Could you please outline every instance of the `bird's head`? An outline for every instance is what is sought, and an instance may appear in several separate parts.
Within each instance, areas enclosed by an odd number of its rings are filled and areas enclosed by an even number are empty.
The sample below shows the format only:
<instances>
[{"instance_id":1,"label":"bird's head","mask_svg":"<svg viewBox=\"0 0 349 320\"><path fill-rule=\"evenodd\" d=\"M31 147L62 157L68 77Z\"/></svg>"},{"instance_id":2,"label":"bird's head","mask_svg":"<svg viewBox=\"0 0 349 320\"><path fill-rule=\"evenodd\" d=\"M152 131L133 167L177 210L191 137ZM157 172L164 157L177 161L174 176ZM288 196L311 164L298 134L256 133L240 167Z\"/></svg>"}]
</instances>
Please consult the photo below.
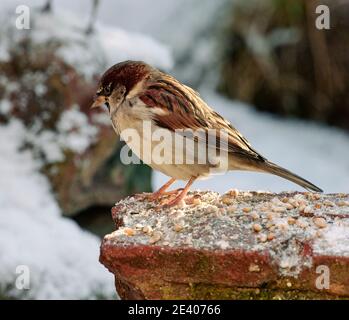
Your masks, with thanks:
<instances>
[{"instance_id":1,"label":"bird's head","mask_svg":"<svg viewBox=\"0 0 349 320\"><path fill-rule=\"evenodd\" d=\"M110 113L110 109L117 109L126 98L134 96L137 92L136 91L141 89L139 85L148 77L151 71L151 67L144 62L136 61L126 61L114 65L107 70L103 75L99 83L95 98L91 108L101 107L106 104Z\"/></svg>"}]
</instances>

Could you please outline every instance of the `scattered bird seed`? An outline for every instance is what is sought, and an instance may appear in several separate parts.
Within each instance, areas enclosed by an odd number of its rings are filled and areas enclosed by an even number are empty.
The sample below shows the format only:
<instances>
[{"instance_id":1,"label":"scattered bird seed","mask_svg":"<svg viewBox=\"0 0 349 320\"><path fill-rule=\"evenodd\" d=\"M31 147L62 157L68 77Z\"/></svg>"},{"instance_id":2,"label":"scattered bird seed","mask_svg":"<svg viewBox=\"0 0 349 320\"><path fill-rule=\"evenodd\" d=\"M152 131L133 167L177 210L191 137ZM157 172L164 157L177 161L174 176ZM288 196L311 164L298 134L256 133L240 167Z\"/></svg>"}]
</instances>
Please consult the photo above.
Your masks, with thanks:
<instances>
[{"instance_id":1,"label":"scattered bird seed","mask_svg":"<svg viewBox=\"0 0 349 320\"><path fill-rule=\"evenodd\" d=\"M267 240L270 241L274 239L275 237L274 233L269 233L267 236Z\"/></svg>"},{"instance_id":2,"label":"scattered bird seed","mask_svg":"<svg viewBox=\"0 0 349 320\"><path fill-rule=\"evenodd\" d=\"M317 193L313 193L314 199L319 200L321 196L319 196L321 195Z\"/></svg>"},{"instance_id":3,"label":"scattered bird seed","mask_svg":"<svg viewBox=\"0 0 349 320\"><path fill-rule=\"evenodd\" d=\"M234 201L235 200L225 195L221 198L221 202L224 204L229 205L231 205Z\"/></svg>"},{"instance_id":4,"label":"scattered bird seed","mask_svg":"<svg viewBox=\"0 0 349 320\"><path fill-rule=\"evenodd\" d=\"M233 205L231 205L227 207L226 210L228 213L235 213L237 209L237 207Z\"/></svg>"},{"instance_id":5,"label":"scattered bird seed","mask_svg":"<svg viewBox=\"0 0 349 320\"><path fill-rule=\"evenodd\" d=\"M307 207L306 206L305 204L301 204L298 208L299 208L299 212L301 213L305 211L303 210Z\"/></svg>"},{"instance_id":6,"label":"scattered bird seed","mask_svg":"<svg viewBox=\"0 0 349 320\"><path fill-rule=\"evenodd\" d=\"M250 214L253 220L256 220L260 218L259 214L257 212L253 212Z\"/></svg>"},{"instance_id":7,"label":"scattered bird seed","mask_svg":"<svg viewBox=\"0 0 349 320\"><path fill-rule=\"evenodd\" d=\"M230 195L228 196L234 197L238 197L239 195L239 190L235 189L231 189L233 190L230 190L226 193Z\"/></svg>"},{"instance_id":8,"label":"scattered bird seed","mask_svg":"<svg viewBox=\"0 0 349 320\"><path fill-rule=\"evenodd\" d=\"M323 233L319 230L317 231L316 232L316 237L319 238L323 237Z\"/></svg>"},{"instance_id":9,"label":"scattered bird seed","mask_svg":"<svg viewBox=\"0 0 349 320\"><path fill-rule=\"evenodd\" d=\"M323 203L324 205L330 207L334 207L335 205L335 203L331 201L327 200L326 199Z\"/></svg>"},{"instance_id":10,"label":"scattered bird seed","mask_svg":"<svg viewBox=\"0 0 349 320\"><path fill-rule=\"evenodd\" d=\"M304 229L308 227L308 223L306 221L298 219L296 223L298 226Z\"/></svg>"},{"instance_id":11,"label":"scattered bird seed","mask_svg":"<svg viewBox=\"0 0 349 320\"><path fill-rule=\"evenodd\" d=\"M275 223L271 221L270 221L266 223L266 228L270 229L272 227L276 224Z\"/></svg>"},{"instance_id":12,"label":"scattered bird seed","mask_svg":"<svg viewBox=\"0 0 349 320\"><path fill-rule=\"evenodd\" d=\"M148 234L152 234L153 230L151 226L144 226L142 230L144 233Z\"/></svg>"},{"instance_id":13,"label":"scattered bird seed","mask_svg":"<svg viewBox=\"0 0 349 320\"><path fill-rule=\"evenodd\" d=\"M292 218L294 217L290 217L287 219L287 223L290 225L294 225L296 223L296 219Z\"/></svg>"},{"instance_id":14,"label":"scattered bird seed","mask_svg":"<svg viewBox=\"0 0 349 320\"><path fill-rule=\"evenodd\" d=\"M294 208L292 204L288 203L286 203L285 206L287 210L292 210Z\"/></svg>"},{"instance_id":15,"label":"scattered bird seed","mask_svg":"<svg viewBox=\"0 0 349 320\"><path fill-rule=\"evenodd\" d=\"M194 197L193 200L193 204L196 205L200 205L202 203L200 198L196 197Z\"/></svg>"},{"instance_id":16,"label":"scattered bird seed","mask_svg":"<svg viewBox=\"0 0 349 320\"><path fill-rule=\"evenodd\" d=\"M175 224L173 228L174 230L174 231L178 232L182 231L184 227L183 224L182 224L176 223L178 224Z\"/></svg>"},{"instance_id":17,"label":"scattered bird seed","mask_svg":"<svg viewBox=\"0 0 349 320\"><path fill-rule=\"evenodd\" d=\"M124 232L127 236L133 236L137 233L136 232L134 229L130 228L126 228L125 227Z\"/></svg>"},{"instance_id":18,"label":"scattered bird seed","mask_svg":"<svg viewBox=\"0 0 349 320\"><path fill-rule=\"evenodd\" d=\"M266 242L267 240L268 239L266 234L260 234L258 238L260 242Z\"/></svg>"},{"instance_id":19,"label":"scattered bird seed","mask_svg":"<svg viewBox=\"0 0 349 320\"><path fill-rule=\"evenodd\" d=\"M284 203L288 203L289 199L290 198L285 197L280 200Z\"/></svg>"},{"instance_id":20,"label":"scattered bird seed","mask_svg":"<svg viewBox=\"0 0 349 320\"><path fill-rule=\"evenodd\" d=\"M319 228L325 228L327 225L326 220L323 218L317 217L313 219L314 224Z\"/></svg>"},{"instance_id":21,"label":"scattered bird seed","mask_svg":"<svg viewBox=\"0 0 349 320\"><path fill-rule=\"evenodd\" d=\"M296 200L292 198L290 199L289 199L288 203L294 207L292 208L296 208L298 205Z\"/></svg>"},{"instance_id":22,"label":"scattered bird seed","mask_svg":"<svg viewBox=\"0 0 349 320\"><path fill-rule=\"evenodd\" d=\"M268 212L266 215L267 219L269 220L273 220L275 217L275 213L273 212Z\"/></svg>"},{"instance_id":23,"label":"scattered bird seed","mask_svg":"<svg viewBox=\"0 0 349 320\"><path fill-rule=\"evenodd\" d=\"M253 224L253 230L256 232L260 232L262 230L262 226L259 224Z\"/></svg>"},{"instance_id":24,"label":"scattered bird seed","mask_svg":"<svg viewBox=\"0 0 349 320\"><path fill-rule=\"evenodd\" d=\"M286 211L286 207L282 206L283 207L279 206L278 207L274 207L272 210L277 213L282 213Z\"/></svg>"},{"instance_id":25,"label":"scattered bird seed","mask_svg":"<svg viewBox=\"0 0 349 320\"><path fill-rule=\"evenodd\" d=\"M161 232L157 231L155 231L151 237L149 239L149 244L153 244L159 241L159 239L160 241L162 236Z\"/></svg>"},{"instance_id":26,"label":"scattered bird seed","mask_svg":"<svg viewBox=\"0 0 349 320\"><path fill-rule=\"evenodd\" d=\"M349 203L349 195L341 197L337 194L316 196L318 200L307 194L275 194L248 192L240 192L237 197L226 195L222 196L214 192L189 192L187 199L200 199L200 206L189 205L184 208L174 207L155 210L160 205L130 197L121 200L114 209L123 220L123 226L103 239L108 242L124 244L158 245L176 247L187 246L200 249L237 249L264 252L269 252L273 261L279 266L279 272L284 275L294 275L299 273L308 261L299 256L299 246L307 241L311 241L314 252L346 255L348 246L336 240L341 230L348 231ZM234 202L228 201L228 205L223 203L222 198L230 198ZM300 209L311 213L299 213Z\"/></svg>"},{"instance_id":27,"label":"scattered bird seed","mask_svg":"<svg viewBox=\"0 0 349 320\"><path fill-rule=\"evenodd\" d=\"M310 214L314 213L313 208L309 205L310 206L306 206L303 211L305 214Z\"/></svg>"}]
</instances>

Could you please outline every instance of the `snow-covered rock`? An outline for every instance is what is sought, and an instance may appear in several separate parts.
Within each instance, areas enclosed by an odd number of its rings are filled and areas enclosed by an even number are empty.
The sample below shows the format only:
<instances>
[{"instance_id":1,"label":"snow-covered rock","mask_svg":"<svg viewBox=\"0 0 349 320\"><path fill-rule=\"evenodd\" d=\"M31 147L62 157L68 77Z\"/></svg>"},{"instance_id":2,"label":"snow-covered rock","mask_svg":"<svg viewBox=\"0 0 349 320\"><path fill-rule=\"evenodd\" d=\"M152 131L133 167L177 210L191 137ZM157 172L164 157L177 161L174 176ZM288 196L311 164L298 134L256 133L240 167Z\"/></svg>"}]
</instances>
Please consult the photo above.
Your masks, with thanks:
<instances>
[{"instance_id":1,"label":"snow-covered rock","mask_svg":"<svg viewBox=\"0 0 349 320\"><path fill-rule=\"evenodd\" d=\"M162 199L157 203L136 197L129 197L117 203L111 211L117 229L104 237L101 248L101 262L114 274L117 291L123 299L328 299L349 297L349 194L290 193L245 192L234 189L222 195L209 191L193 191L189 193L184 204L171 208L161 207L160 203L167 199Z\"/></svg>"},{"instance_id":2,"label":"snow-covered rock","mask_svg":"<svg viewBox=\"0 0 349 320\"><path fill-rule=\"evenodd\" d=\"M166 47L146 36L98 24L94 33L86 37L84 27L79 18L66 13L42 14L31 8L31 30L16 30L14 26L14 8L6 9L1 4L0 57L0 271L0 296L17 298L50 299L108 298L115 297L110 277L106 276L98 262L99 241L95 236L80 229L76 223L62 216L62 207L67 213L103 200L108 193L105 187L112 180L114 184L109 184L109 202L113 202L118 191L122 189L124 181L120 175L115 180L115 174L108 180L107 173L99 186L93 179L101 166L117 149L117 137L110 127L107 115L103 112L91 115L89 108L95 89L97 77L109 66L126 59L141 59L165 69L172 67L172 58ZM21 276L21 265L29 270L29 290L22 290L16 284ZM53 196L52 185L58 200ZM42 172L49 176L49 181Z\"/></svg>"},{"instance_id":3,"label":"snow-covered rock","mask_svg":"<svg viewBox=\"0 0 349 320\"><path fill-rule=\"evenodd\" d=\"M26 134L26 129L17 119L5 126L0 126L0 262L0 295L17 298L46 299L75 299L82 298L113 297L112 291L113 287L110 283L112 279L106 275L97 263L99 243L98 238L82 230L71 220L67 218L62 218L60 210L50 190L50 183L43 175L38 172L39 165L29 150L19 152L23 139ZM18 289L15 284L20 274L16 274L17 267L23 265L29 268L29 288L25 290Z\"/></svg>"},{"instance_id":4,"label":"snow-covered rock","mask_svg":"<svg viewBox=\"0 0 349 320\"><path fill-rule=\"evenodd\" d=\"M43 170L49 177L60 206L65 214L73 214L92 205L111 205L115 200L115 195L150 188L150 178L142 185L125 183L125 170L120 170L117 165L111 166L106 163L117 162L118 156L118 139L112 129L106 112L91 113L89 109L95 91L98 77L111 65L127 59L144 60L163 69L169 69L173 62L168 48L147 36L98 23L93 33L86 35L85 24L77 16L62 10L51 13L41 13L38 7L31 7L30 30L15 30L13 10L6 10L2 13L4 24L0 32L0 49L7 54L0 57L0 68L2 72L0 78L0 123L5 123L14 118L20 119L27 128L27 133L23 138L23 145L31 148L36 158L41 161ZM103 181L97 178L103 172ZM4 17L6 11L10 11L8 17ZM132 177L132 170L126 174Z\"/></svg>"}]
</instances>

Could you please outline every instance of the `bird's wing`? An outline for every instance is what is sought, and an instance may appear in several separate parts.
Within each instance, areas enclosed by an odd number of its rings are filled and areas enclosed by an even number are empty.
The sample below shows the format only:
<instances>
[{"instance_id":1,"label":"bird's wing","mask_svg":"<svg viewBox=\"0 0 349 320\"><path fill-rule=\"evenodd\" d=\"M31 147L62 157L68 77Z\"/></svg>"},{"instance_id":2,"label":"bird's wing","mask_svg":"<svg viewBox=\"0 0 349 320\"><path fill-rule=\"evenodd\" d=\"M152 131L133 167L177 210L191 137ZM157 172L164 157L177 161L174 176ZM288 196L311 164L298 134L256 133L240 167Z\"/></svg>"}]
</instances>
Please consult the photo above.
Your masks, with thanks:
<instances>
[{"instance_id":1,"label":"bird's wing","mask_svg":"<svg viewBox=\"0 0 349 320\"><path fill-rule=\"evenodd\" d=\"M153 119L159 127L165 128L174 131L178 129L190 129L194 130L203 129L209 134L210 129L223 130L227 136L227 142L222 142L219 133L215 136L217 140L215 146L218 148L223 148L230 153L239 154L255 160L265 161L265 158L253 149L248 141L226 120L211 108L204 102L196 91L178 82L177 80L170 76L162 74L161 79L151 82L139 98L150 108L154 108ZM209 138L205 141L212 141Z\"/></svg>"}]
</instances>

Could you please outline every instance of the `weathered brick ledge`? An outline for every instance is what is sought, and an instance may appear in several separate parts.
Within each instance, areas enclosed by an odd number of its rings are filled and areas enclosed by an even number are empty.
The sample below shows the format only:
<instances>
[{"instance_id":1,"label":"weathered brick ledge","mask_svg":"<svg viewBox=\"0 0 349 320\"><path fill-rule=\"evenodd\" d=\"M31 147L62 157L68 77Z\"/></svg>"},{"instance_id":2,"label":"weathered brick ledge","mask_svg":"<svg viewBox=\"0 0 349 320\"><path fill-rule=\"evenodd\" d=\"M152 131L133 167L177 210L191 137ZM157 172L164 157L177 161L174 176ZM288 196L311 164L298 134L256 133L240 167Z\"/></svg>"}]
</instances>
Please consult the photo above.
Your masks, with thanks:
<instances>
[{"instance_id":1,"label":"weathered brick ledge","mask_svg":"<svg viewBox=\"0 0 349 320\"><path fill-rule=\"evenodd\" d=\"M116 231L106 236L102 242L100 260L115 276L116 289L121 298L126 299L288 299L349 298L349 194L335 194L287 193L275 194L263 192L240 192L233 190L223 195L212 192L191 192L182 207L160 210L156 210L153 203L137 198L129 197L119 202L112 210L112 215L117 227Z\"/></svg>"}]
</instances>

